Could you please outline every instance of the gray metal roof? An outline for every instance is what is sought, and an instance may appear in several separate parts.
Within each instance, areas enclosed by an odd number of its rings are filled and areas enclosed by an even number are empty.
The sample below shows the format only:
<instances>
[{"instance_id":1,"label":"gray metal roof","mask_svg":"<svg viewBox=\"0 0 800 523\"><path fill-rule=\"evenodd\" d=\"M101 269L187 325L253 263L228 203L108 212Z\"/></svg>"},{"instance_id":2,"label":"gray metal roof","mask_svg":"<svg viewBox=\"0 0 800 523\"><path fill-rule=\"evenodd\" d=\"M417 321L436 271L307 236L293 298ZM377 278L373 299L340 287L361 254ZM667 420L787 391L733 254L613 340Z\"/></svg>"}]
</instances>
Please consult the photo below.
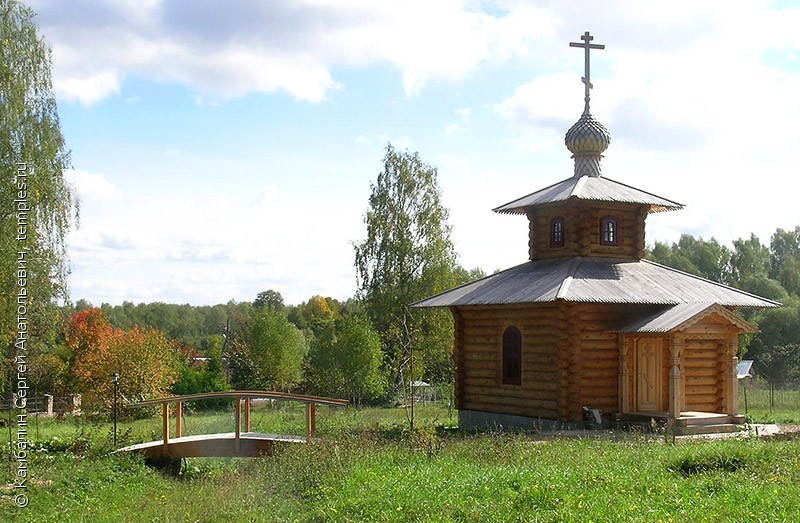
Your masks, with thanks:
<instances>
[{"instance_id":1,"label":"gray metal roof","mask_svg":"<svg viewBox=\"0 0 800 523\"><path fill-rule=\"evenodd\" d=\"M573 257L531 261L425 299L411 305L417 307L433 307L516 304L551 302L561 299L574 302L654 304L673 305L685 303L719 304L727 307L760 308L775 307L781 304L649 261L595 257Z\"/></svg>"},{"instance_id":2,"label":"gray metal roof","mask_svg":"<svg viewBox=\"0 0 800 523\"><path fill-rule=\"evenodd\" d=\"M682 209L684 205L652 194L604 177L581 176L570 178L498 207L492 210L499 213L525 214L530 207L550 203L563 201L573 198L592 201L611 202L619 202L646 205L650 206L650 212L655 212Z\"/></svg>"},{"instance_id":3,"label":"gray metal roof","mask_svg":"<svg viewBox=\"0 0 800 523\"><path fill-rule=\"evenodd\" d=\"M618 332L635 333L664 333L680 329L707 315L716 314L724 317L727 321L736 325L746 332L757 332L757 329L722 306L714 303L682 303L665 309L632 322L621 328Z\"/></svg>"}]
</instances>

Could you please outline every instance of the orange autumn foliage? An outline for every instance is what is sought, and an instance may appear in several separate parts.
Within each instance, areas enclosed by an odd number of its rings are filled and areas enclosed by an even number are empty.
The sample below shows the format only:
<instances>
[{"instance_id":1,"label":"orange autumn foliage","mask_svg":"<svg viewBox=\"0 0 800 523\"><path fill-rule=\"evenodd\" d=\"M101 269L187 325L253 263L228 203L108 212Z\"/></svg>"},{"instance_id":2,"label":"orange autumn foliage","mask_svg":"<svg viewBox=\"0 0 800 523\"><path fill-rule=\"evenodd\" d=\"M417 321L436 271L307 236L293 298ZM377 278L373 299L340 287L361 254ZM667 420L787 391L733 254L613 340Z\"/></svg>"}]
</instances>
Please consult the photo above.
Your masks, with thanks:
<instances>
[{"instance_id":1,"label":"orange autumn foliage","mask_svg":"<svg viewBox=\"0 0 800 523\"><path fill-rule=\"evenodd\" d=\"M135 326L128 331L112 327L102 316L100 309L93 308L72 315L66 329L66 345L73 353L72 376L79 389L87 395L90 402L99 402L109 407L113 402L113 384L112 377L115 371L120 373L119 392L125 400L132 401L161 396L167 393L178 377L175 349L162 332L155 329Z\"/></svg>"}]
</instances>

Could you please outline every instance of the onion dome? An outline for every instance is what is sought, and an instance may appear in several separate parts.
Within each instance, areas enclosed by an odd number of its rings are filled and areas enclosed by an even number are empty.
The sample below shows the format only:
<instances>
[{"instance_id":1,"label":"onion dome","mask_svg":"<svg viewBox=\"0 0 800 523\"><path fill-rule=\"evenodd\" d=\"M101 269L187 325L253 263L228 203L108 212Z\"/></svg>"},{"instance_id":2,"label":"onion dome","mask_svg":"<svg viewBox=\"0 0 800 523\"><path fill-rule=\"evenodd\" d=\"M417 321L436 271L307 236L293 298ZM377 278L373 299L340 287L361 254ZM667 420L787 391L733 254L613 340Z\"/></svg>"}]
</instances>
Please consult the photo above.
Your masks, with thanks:
<instances>
[{"instance_id":1,"label":"onion dome","mask_svg":"<svg viewBox=\"0 0 800 523\"><path fill-rule=\"evenodd\" d=\"M573 153L572 157L575 161L575 168L574 177L580 177L586 175L596 177L601 176L600 160L603 158L602 154L608 147L610 143L610 134L607 128L605 127L590 114L587 107L580 119L569 129L565 136L565 146Z\"/></svg>"}]
</instances>

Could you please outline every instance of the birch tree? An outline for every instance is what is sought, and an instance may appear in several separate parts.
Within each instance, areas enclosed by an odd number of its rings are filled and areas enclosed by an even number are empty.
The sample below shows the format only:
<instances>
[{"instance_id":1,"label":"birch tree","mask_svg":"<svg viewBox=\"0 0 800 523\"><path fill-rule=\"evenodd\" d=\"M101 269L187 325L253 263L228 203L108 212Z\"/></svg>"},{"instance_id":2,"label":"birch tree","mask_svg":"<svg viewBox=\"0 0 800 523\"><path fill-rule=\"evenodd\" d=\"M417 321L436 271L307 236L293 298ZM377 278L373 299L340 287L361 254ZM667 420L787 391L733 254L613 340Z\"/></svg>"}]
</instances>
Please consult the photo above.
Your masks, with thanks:
<instances>
[{"instance_id":1,"label":"birch tree","mask_svg":"<svg viewBox=\"0 0 800 523\"><path fill-rule=\"evenodd\" d=\"M436 168L423 162L418 153L398 152L389 144L383 162L384 168L371 188L369 208L364 217L367 231L366 238L355 246L355 261L358 283L358 296L364 303L365 309L380 336L388 368L396 378L411 366L414 352L418 356L415 374L421 375L426 365L429 378L448 379L451 375L452 323L448 310L411 310L407 307L414 302L447 289L459 283L457 257L450 236L449 213L442 203Z\"/></svg>"},{"instance_id":2,"label":"birch tree","mask_svg":"<svg viewBox=\"0 0 800 523\"><path fill-rule=\"evenodd\" d=\"M65 237L76 217L76 204L73 191L64 178L64 170L70 166L70 158L61 132L51 80L51 51L38 33L33 11L14 0L0 0L0 170L0 280L0 344L8 355L15 332L20 294L20 271L24 271L25 302L28 325L29 355L51 346L61 321L56 304L67 299L67 262Z\"/></svg>"}]
</instances>

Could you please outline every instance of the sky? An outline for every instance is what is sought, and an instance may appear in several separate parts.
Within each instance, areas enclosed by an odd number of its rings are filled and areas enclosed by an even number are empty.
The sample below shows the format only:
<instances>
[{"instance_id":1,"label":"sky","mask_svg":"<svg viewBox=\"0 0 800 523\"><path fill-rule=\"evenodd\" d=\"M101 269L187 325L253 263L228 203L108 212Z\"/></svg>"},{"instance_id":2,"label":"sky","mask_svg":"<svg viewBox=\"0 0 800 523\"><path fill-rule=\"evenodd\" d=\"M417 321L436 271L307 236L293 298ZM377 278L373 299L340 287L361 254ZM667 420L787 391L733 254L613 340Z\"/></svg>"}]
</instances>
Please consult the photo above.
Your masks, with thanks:
<instances>
[{"instance_id":1,"label":"sky","mask_svg":"<svg viewBox=\"0 0 800 523\"><path fill-rule=\"evenodd\" d=\"M71 299L114 304L158 301L199 305L251 300L268 288L282 293L287 304L298 304L317 294L343 300L355 295L354 244L365 239L369 191L381 170L387 144L416 153L435 168L461 266L492 272L527 261L527 219L493 213L493 208L572 176L573 166L563 135L583 112L583 50L570 47L587 29L605 49L592 52L592 114L611 131L611 144L602 163L603 176L687 205L684 210L649 216L646 242L674 242L684 233L726 243L755 233L766 245L775 229L799 226L797 149L800 115L800 2L681 0L666 2L595 1L369 0L28 0L42 35L52 50L53 83L64 137L72 155L72 169L65 173L80 199L80 224L68 236Z\"/></svg>"}]
</instances>

